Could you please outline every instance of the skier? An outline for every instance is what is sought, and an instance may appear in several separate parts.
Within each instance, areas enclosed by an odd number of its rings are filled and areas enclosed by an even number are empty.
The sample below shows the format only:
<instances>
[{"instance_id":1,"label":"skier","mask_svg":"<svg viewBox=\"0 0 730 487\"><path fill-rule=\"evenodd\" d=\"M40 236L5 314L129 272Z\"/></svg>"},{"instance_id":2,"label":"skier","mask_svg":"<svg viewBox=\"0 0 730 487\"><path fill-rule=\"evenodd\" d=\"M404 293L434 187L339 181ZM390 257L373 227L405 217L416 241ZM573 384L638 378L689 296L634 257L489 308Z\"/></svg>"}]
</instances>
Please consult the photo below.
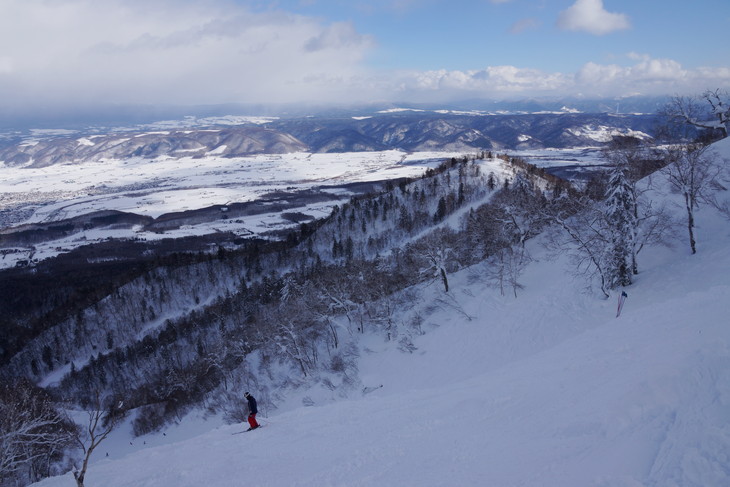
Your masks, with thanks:
<instances>
[{"instance_id":1,"label":"skier","mask_svg":"<svg viewBox=\"0 0 730 487\"><path fill-rule=\"evenodd\" d=\"M249 412L248 418L248 422L251 427L246 431L250 431L259 427L260 425L256 422L257 406L256 399L249 392L245 392L244 397L247 399Z\"/></svg>"}]
</instances>

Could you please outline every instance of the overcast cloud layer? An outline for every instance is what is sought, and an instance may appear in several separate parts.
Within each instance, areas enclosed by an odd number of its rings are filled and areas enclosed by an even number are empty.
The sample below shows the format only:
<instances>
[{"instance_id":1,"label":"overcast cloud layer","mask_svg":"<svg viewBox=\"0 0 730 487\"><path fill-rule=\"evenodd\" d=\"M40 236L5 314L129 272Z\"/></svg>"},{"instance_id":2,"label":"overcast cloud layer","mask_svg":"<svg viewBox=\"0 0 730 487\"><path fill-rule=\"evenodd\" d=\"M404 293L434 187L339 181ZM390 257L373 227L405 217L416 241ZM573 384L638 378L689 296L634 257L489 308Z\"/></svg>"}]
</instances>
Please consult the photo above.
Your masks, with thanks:
<instances>
[{"instance_id":1,"label":"overcast cloud layer","mask_svg":"<svg viewBox=\"0 0 730 487\"><path fill-rule=\"evenodd\" d=\"M588 62L575 72L548 72L527 66L476 66L468 70L377 70L367 64L368 55L378 48L378 38L366 32L359 32L351 22L330 22L323 19L279 11L255 12L231 0L1 0L0 5L0 105L6 107L106 103L179 104L336 102L341 103L399 100L434 101L473 97L496 98L548 95L610 96L636 94L669 94L730 87L730 67L685 68L673 59L656 59L645 53L624 53L623 63ZM601 36L632 27L627 15L608 11L602 0L577 0L555 19L556 28ZM505 25L505 36L538 27L537 20L526 18L511 27ZM511 0L488 0L497 6Z\"/></svg>"}]
</instances>

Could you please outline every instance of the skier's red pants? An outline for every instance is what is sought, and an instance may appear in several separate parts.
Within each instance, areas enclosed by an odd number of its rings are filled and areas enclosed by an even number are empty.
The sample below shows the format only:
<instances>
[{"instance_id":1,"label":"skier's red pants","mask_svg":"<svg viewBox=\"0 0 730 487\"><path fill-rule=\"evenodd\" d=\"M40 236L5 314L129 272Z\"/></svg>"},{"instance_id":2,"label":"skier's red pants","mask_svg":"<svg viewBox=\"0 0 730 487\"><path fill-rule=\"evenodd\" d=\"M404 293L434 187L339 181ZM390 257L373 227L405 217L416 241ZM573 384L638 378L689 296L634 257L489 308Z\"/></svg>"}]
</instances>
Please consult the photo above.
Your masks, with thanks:
<instances>
[{"instance_id":1,"label":"skier's red pants","mask_svg":"<svg viewBox=\"0 0 730 487\"><path fill-rule=\"evenodd\" d=\"M248 417L248 422L251 428L255 428L259 426L255 418L256 414L250 414Z\"/></svg>"}]
</instances>

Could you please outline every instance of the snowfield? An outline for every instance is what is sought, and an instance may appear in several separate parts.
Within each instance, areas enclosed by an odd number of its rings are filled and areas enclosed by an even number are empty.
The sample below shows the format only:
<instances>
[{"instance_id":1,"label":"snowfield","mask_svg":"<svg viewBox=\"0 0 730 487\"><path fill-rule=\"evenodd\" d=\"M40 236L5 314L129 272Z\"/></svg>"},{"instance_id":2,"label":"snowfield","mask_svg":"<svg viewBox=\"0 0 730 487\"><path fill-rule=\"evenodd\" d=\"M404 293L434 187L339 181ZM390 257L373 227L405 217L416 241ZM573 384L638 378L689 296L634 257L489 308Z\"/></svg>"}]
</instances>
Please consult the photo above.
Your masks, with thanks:
<instances>
[{"instance_id":1,"label":"snowfield","mask_svg":"<svg viewBox=\"0 0 730 487\"><path fill-rule=\"evenodd\" d=\"M299 153L230 158L215 157L212 151L210 157L177 159L162 157L154 159L136 158L121 160L104 160L82 164L70 163L38 168L0 165L0 210L26 207L34 210L32 216L19 223L46 222L69 218L102 209L125 211L156 217L164 213L219 204L249 201L269 192L290 187L304 189L316 186L419 176L428 168L437 166L447 158L460 154L439 152L411 154L399 151L323 154Z\"/></svg>"},{"instance_id":2,"label":"snowfield","mask_svg":"<svg viewBox=\"0 0 730 487\"><path fill-rule=\"evenodd\" d=\"M525 290L503 296L479 279L479 266L451 275L452 289L447 297L437 283L427 288L421 307L424 334L415 338L413 352L401 351L398 342L377 334L356 335L360 350L359 385L345 397L321 387L293 392L274 415L261 412L262 429L238 435L244 425L224 425L215 417L206 424L191 416L163 434L132 438L128 430L119 430L96 450L86 481L88 486L120 487L279 486L394 486L693 487L730 486L730 223L709 206L698 212L697 232L698 254L690 255L683 227L670 247L645 248L639 255L640 273L631 287L621 317L616 317L617 292L608 301L583 292L584 282L570 276L567 256L550 256L535 242L530 242L536 262L530 265L521 280ZM34 484L40 487L65 487L75 484L71 473ZM678 195L662 197L677 204L677 216L683 217ZM652 181L658 193L667 189L656 175ZM718 145L723 154L730 157L730 140Z\"/></svg>"},{"instance_id":3,"label":"snowfield","mask_svg":"<svg viewBox=\"0 0 730 487\"><path fill-rule=\"evenodd\" d=\"M428 169L436 167L449 158L463 154L446 152L427 152L409 153L393 150L377 152L322 154L302 153L278 154L231 158L211 156L201 158L185 157L178 159L163 157L153 159L137 158L61 164L40 168L8 166L0 163L0 230L25 224L54 222L104 210L116 210L155 218L164 214L258 200L273 192L282 191L294 193L315 189L332 196L331 200L312 203L288 210L301 212L313 218L328 216L333 206L347 200L354 193L336 185L420 176ZM111 239L154 240L229 232L245 237L297 226L277 212L267 213L184 226L160 233L139 228L101 228L72 234L56 240L43 242L0 255L0 268L14 267L20 261L47 259L86 244Z\"/></svg>"}]
</instances>

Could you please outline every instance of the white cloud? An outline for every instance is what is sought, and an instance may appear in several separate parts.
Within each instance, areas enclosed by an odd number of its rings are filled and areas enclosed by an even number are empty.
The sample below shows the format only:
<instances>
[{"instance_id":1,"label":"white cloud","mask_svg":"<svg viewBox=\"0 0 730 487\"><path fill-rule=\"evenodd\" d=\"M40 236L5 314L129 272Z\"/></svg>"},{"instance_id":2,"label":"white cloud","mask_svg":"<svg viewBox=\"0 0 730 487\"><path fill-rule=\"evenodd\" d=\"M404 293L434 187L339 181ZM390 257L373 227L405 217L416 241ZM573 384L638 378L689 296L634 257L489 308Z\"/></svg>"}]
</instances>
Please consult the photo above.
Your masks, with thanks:
<instances>
[{"instance_id":1,"label":"white cloud","mask_svg":"<svg viewBox=\"0 0 730 487\"><path fill-rule=\"evenodd\" d=\"M730 67L702 67L695 69L684 68L679 62L671 59L654 59L645 54L629 53L627 57L637 62L629 66L622 66L614 64L602 65L590 62L584 65L575 75L575 90L595 95L613 96L628 93L655 94L695 93L711 88L726 89L730 87Z\"/></svg>"},{"instance_id":2,"label":"white cloud","mask_svg":"<svg viewBox=\"0 0 730 487\"><path fill-rule=\"evenodd\" d=\"M91 0L3 0L0 5L0 100L35 101L39 103L62 99L70 102L149 103L195 103L321 101L350 91L349 78L363 76L362 59L374 44L372 38L359 34L350 23L326 24L319 20L278 11L255 13L230 0L106 0L102 2Z\"/></svg>"},{"instance_id":3,"label":"white cloud","mask_svg":"<svg viewBox=\"0 0 730 487\"><path fill-rule=\"evenodd\" d=\"M397 84L400 94L399 99L411 99L415 101L478 97L491 98L546 95L574 95L578 93L587 96L622 96L628 94L643 94L650 95L701 92L709 87L730 89L730 68L700 68L692 70L684 68L677 61L669 59L653 59L646 55L637 56L630 54L636 62L629 66L610 64L587 63L574 73L546 72L541 70L506 66L491 66L481 70L459 71L442 70L400 73Z\"/></svg>"},{"instance_id":4,"label":"white cloud","mask_svg":"<svg viewBox=\"0 0 730 487\"><path fill-rule=\"evenodd\" d=\"M432 99L441 100L458 97L470 96L497 97L530 94L544 94L558 92L562 92L568 88L571 82L571 77L560 73L548 73L538 70L504 65L506 66L493 66L480 70L461 71L457 70L452 71L442 70L400 73L398 87L402 98L411 98L415 101Z\"/></svg>"},{"instance_id":5,"label":"white cloud","mask_svg":"<svg viewBox=\"0 0 730 487\"><path fill-rule=\"evenodd\" d=\"M576 0L572 6L560 13L557 22L558 27L565 30L576 31L583 31L597 35L603 35L614 31L627 29L631 26L628 18L625 14L613 13L606 11L603 4L603 0Z\"/></svg>"}]
</instances>

